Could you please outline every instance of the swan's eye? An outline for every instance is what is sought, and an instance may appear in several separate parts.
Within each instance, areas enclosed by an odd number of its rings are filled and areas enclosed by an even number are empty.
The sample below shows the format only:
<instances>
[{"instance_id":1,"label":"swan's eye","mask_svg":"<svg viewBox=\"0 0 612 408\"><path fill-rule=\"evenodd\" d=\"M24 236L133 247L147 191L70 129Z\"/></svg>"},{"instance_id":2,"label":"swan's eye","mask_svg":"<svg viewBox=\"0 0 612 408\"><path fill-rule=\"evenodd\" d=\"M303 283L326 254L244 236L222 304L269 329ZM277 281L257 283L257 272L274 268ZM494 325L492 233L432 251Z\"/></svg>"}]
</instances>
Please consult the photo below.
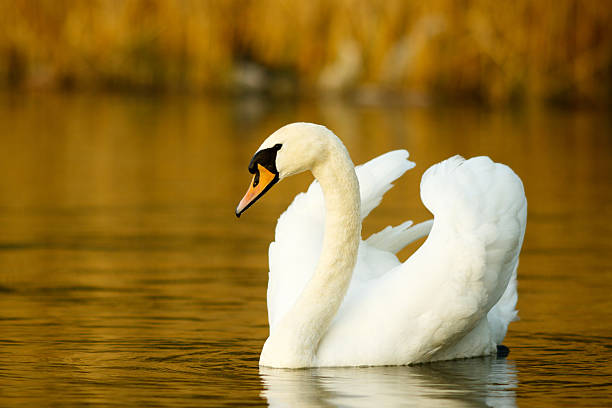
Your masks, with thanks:
<instances>
[{"instance_id":1,"label":"swan's eye","mask_svg":"<svg viewBox=\"0 0 612 408\"><path fill-rule=\"evenodd\" d=\"M282 145L281 144L277 144L270 148L259 150L253 157L249 165L248 169L251 174L257 174L257 165L260 165L275 174L279 174L276 167L276 160L277 152L281 149Z\"/></svg>"}]
</instances>

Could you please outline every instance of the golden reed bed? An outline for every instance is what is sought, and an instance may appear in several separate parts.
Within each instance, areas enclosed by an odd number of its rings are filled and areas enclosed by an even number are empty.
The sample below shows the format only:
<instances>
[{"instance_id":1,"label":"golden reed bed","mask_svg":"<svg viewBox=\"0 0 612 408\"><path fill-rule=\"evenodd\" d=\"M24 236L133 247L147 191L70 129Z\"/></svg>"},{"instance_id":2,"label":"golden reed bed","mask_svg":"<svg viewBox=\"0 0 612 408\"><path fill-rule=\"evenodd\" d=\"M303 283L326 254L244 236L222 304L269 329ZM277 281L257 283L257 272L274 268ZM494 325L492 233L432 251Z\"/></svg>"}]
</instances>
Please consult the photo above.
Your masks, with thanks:
<instances>
[{"instance_id":1,"label":"golden reed bed","mask_svg":"<svg viewBox=\"0 0 612 408\"><path fill-rule=\"evenodd\" d=\"M57 88L70 87L82 89L134 88L197 92L204 90L231 91L246 89L276 93L308 93L314 91L367 95L374 93L401 93L415 96L418 100L468 98L491 104L502 104L514 101L554 101L574 103L609 103L612 87L612 8L607 1L548 0L528 1L449 0L413 1L340 0L336 1L310 0L222 0L210 1L188 0L13 0L0 2L0 80L3 86L25 88Z\"/></svg>"}]
</instances>

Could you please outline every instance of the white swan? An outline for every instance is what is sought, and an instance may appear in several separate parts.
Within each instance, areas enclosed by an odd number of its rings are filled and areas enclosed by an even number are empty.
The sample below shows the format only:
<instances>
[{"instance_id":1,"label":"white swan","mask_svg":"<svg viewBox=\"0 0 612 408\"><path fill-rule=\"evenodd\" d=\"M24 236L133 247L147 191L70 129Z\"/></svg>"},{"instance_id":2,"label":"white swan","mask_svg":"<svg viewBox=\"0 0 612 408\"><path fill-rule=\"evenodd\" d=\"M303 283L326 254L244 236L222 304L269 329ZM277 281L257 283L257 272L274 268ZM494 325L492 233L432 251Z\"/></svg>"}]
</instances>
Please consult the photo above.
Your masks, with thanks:
<instances>
[{"instance_id":1,"label":"white swan","mask_svg":"<svg viewBox=\"0 0 612 408\"><path fill-rule=\"evenodd\" d=\"M254 180L236 210L237 217L281 179L310 169L316 179L306 193L300 194L278 221L275 238L269 249L270 268L268 294L270 333L261 353L260 365L287 368L333 366L402 365L492 354L504 338L508 324L516 317L516 270L526 222L526 201L521 181L510 168L482 156L466 160L456 156L431 167L421 178L421 199L434 216L434 220L410 228L410 223L382 230L365 241L361 240L361 221L379 203L393 181L414 165L403 150L390 152L356 168L339 138L323 126L306 123L294 123L281 128L267 138L255 154L249 166ZM403 246L429 233L427 240L405 263L400 263L395 255Z\"/></svg>"}]
</instances>

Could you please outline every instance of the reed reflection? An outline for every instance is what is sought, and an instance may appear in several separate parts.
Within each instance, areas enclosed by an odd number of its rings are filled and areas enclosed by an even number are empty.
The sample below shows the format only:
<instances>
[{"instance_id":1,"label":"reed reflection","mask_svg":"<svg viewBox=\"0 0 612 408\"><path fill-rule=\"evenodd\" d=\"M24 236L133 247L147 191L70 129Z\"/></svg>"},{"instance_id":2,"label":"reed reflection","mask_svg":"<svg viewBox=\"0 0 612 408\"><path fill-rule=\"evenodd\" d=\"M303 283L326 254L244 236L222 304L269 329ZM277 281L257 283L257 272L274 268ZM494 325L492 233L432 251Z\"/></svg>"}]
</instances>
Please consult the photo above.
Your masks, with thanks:
<instances>
[{"instance_id":1,"label":"reed reflection","mask_svg":"<svg viewBox=\"0 0 612 408\"><path fill-rule=\"evenodd\" d=\"M516 407L517 371L512 361L500 358L488 357L413 366L389 367L378 367L322 368L303 370L276 369L260 367L260 376L264 385L262 395L267 401L270 407L326 407L333 406L354 407L399 406L438 407L493 406Z\"/></svg>"}]
</instances>

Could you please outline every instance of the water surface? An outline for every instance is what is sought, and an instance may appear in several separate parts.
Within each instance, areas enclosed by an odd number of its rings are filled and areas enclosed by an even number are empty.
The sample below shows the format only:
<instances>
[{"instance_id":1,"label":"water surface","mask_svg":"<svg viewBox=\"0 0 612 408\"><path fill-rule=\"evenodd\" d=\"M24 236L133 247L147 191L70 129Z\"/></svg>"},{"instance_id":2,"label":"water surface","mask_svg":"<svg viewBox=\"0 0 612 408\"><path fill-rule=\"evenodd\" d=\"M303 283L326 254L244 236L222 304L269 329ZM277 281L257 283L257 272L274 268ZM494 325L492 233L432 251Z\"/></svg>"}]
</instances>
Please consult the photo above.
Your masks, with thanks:
<instances>
[{"instance_id":1,"label":"water surface","mask_svg":"<svg viewBox=\"0 0 612 408\"><path fill-rule=\"evenodd\" d=\"M562 111L488 112L470 109L352 106L337 102L267 104L259 100L219 101L176 97L160 98L116 96L0 95L0 406L146 405L151 406L386 406L603 406L612 404L612 326L610 319L612 284L612 124L604 113ZM267 335L266 289L267 279L267 245L273 238L275 220L296 193L305 189L311 178L304 174L282 182L238 221L232 213L250 178L246 168L251 156L266 135L285 123L300 120L324 123L343 139L357 164L392 149L407 148L418 166L403 177L364 224L364 235L408 219L422 221L430 216L419 200L419 177L427 167L454 154L469 156L484 154L510 165L524 181L529 203L527 231L519 269L519 306L521 320L512 324L504 343L512 349L507 359L483 358L418 366L300 370L260 370L257 363L260 349ZM414 246L400 253L407 258Z\"/></svg>"}]
</instances>

